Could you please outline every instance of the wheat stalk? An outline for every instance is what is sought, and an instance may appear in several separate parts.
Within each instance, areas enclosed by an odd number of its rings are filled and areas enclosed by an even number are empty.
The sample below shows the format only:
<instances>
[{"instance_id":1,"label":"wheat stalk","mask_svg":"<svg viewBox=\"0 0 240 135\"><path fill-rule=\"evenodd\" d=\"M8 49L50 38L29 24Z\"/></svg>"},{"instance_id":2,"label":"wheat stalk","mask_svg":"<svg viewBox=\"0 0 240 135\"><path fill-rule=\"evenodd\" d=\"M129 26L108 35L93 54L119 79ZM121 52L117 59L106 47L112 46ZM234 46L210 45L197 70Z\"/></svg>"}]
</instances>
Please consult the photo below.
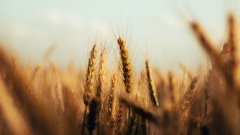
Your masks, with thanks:
<instances>
[{"instance_id":1,"label":"wheat stalk","mask_svg":"<svg viewBox=\"0 0 240 135\"><path fill-rule=\"evenodd\" d=\"M93 135L93 133L96 127L97 123L97 119L99 114L100 108L100 103L99 98L93 98L93 100L91 100L90 107L89 105L90 109L88 117L88 126L87 126L90 133L90 135Z\"/></svg>"},{"instance_id":2,"label":"wheat stalk","mask_svg":"<svg viewBox=\"0 0 240 135\"><path fill-rule=\"evenodd\" d=\"M99 70L98 79L96 97L98 99L99 103L100 106L98 111L96 112L100 113L96 115L98 116L97 120L98 118L97 122L98 126L97 124L98 128L97 126L97 133L100 134L100 115L102 108L103 104L102 106L102 93L105 82L105 71L106 55L105 48L104 48L101 53L100 55Z\"/></svg>"},{"instance_id":3,"label":"wheat stalk","mask_svg":"<svg viewBox=\"0 0 240 135\"><path fill-rule=\"evenodd\" d=\"M115 99L116 84L116 75L114 74L111 79L111 85L109 97L108 102L108 108L109 110L108 109L110 118L111 119L115 118L114 117Z\"/></svg>"},{"instance_id":4,"label":"wheat stalk","mask_svg":"<svg viewBox=\"0 0 240 135\"><path fill-rule=\"evenodd\" d=\"M144 118L149 121L153 123L154 124L159 125L161 124L161 120L159 116L156 115L152 112L147 110L140 106L135 104L136 103L129 102L127 99L120 97L120 103L122 103L124 105L133 109L133 111L143 118Z\"/></svg>"},{"instance_id":5,"label":"wheat stalk","mask_svg":"<svg viewBox=\"0 0 240 135\"><path fill-rule=\"evenodd\" d=\"M102 93L105 80L105 65L106 59L105 61L106 57L106 53L104 48L100 55L99 69L98 82L97 93L97 97L102 98Z\"/></svg>"},{"instance_id":6,"label":"wheat stalk","mask_svg":"<svg viewBox=\"0 0 240 135\"><path fill-rule=\"evenodd\" d=\"M199 42L202 47L207 54L210 58L212 62L214 65L223 76L227 85L231 88L232 88L233 84L233 78L227 69L226 69L224 64L219 56L218 52L211 46L213 46L209 39L208 39L206 35L203 31L201 27L200 27L198 23L194 22L193 22L191 23L190 24L191 30L192 30L194 35L195 35Z\"/></svg>"},{"instance_id":7,"label":"wheat stalk","mask_svg":"<svg viewBox=\"0 0 240 135\"><path fill-rule=\"evenodd\" d=\"M84 116L82 126L83 124L82 129L82 135L84 134L85 120L87 113L88 106L91 101L95 87L94 85L95 85L94 83L95 67L97 51L96 45L95 43L91 51L88 63L86 78L86 81L84 94L83 98L85 106Z\"/></svg>"},{"instance_id":8,"label":"wheat stalk","mask_svg":"<svg viewBox=\"0 0 240 135\"><path fill-rule=\"evenodd\" d=\"M125 41L123 41L123 40L120 36L117 40L119 46L121 58L122 68L124 80L125 88L126 86L126 91L127 93L131 93L132 91L133 80L132 77L132 71L130 62L129 57L128 50L127 52Z\"/></svg>"},{"instance_id":9,"label":"wheat stalk","mask_svg":"<svg viewBox=\"0 0 240 135\"><path fill-rule=\"evenodd\" d=\"M90 103L91 98L92 98L95 87L94 81L96 80L94 79L95 73L95 68L96 60L97 50L96 45L95 43L91 51L88 63L86 78L86 81L84 95L83 100L84 98L84 104L87 105Z\"/></svg>"},{"instance_id":10,"label":"wheat stalk","mask_svg":"<svg viewBox=\"0 0 240 135\"><path fill-rule=\"evenodd\" d=\"M154 106L157 107L159 106L159 104L156 94L156 92L152 76L151 69L150 65L148 60L145 61L146 71L147 79L148 87L150 98Z\"/></svg>"},{"instance_id":11,"label":"wheat stalk","mask_svg":"<svg viewBox=\"0 0 240 135\"><path fill-rule=\"evenodd\" d=\"M236 54L237 46L238 42L237 44L237 24L235 19L233 15L231 13L228 17L228 41L227 43L230 47L230 60L227 64L230 73L233 78L233 84L235 87L235 78L234 78L235 76L237 64L237 58Z\"/></svg>"}]
</instances>

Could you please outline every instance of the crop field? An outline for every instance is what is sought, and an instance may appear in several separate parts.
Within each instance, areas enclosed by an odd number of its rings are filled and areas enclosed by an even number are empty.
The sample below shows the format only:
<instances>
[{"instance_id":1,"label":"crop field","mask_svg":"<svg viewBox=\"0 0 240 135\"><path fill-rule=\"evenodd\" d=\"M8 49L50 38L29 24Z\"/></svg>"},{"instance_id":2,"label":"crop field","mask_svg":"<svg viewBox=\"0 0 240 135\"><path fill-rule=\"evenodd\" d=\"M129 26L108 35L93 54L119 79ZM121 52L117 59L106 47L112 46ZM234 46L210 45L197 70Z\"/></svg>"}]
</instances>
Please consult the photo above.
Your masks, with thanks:
<instances>
[{"instance_id":1,"label":"crop field","mask_svg":"<svg viewBox=\"0 0 240 135\"><path fill-rule=\"evenodd\" d=\"M113 46L117 47L119 55L117 54L115 66L111 69L107 68L108 52L105 48L101 48L98 43L94 43L88 54L88 62L86 68L79 68L71 64L66 68L62 68L49 59L45 59L44 64L29 65L21 63L17 56L4 47L0 48L0 135L240 135L240 89L238 59L238 19L230 12L226 19L227 25L226 35L222 49L216 49L202 25L196 21L192 21L188 23L188 27L191 31L192 36L199 44L205 54L208 58L209 66L199 67L198 72L193 72L185 64L180 65L181 73L176 73L172 71L166 72L162 72L160 68L152 66L151 59L143 59L142 63L145 67L138 72L133 71L133 64L127 40L120 36L116 37Z\"/></svg>"}]
</instances>

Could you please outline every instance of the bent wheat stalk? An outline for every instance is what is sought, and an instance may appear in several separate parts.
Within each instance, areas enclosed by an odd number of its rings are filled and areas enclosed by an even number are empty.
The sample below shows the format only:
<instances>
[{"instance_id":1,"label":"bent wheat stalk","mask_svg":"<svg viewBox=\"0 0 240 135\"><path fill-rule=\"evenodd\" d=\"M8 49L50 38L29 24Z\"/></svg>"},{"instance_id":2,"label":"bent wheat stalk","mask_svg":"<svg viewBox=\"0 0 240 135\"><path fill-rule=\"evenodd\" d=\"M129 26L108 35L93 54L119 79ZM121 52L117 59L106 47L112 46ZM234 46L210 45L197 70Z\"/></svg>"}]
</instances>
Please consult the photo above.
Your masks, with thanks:
<instances>
[{"instance_id":1,"label":"bent wheat stalk","mask_svg":"<svg viewBox=\"0 0 240 135\"><path fill-rule=\"evenodd\" d=\"M203 31L199 24L195 22L191 22L193 23L190 23L190 27L192 31L195 36L206 53L207 54L214 65L223 76L225 80L227 86L228 84L231 89L233 86L233 78L230 73L226 69L224 64L220 58L220 56L216 50L211 46L213 46L209 39L208 39L206 35Z\"/></svg>"},{"instance_id":2,"label":"bent wheat stalk","mask_svg":"<svg viewBox=\"0 0 240 135\"><path fill-rule=\"evenodd\" d=\"M161 123L161 118L153 113L143 108L142 107L130 102L126 99L121 97L120 99L120 103L121 103L127 107L129 107L133 109L133 111L143 118L151 122L156 125L160 125L162 122Z\"/></svg>"},{"instance_id":3,"label":"bent wheat stalk","mask_svg":"<svg viewBox=\"0 0 240 135\"><path fill-rule=\"evenodd\" d=\"M237 64L237 55L236 57L237 50L236 52L237 48L237 36L238 38L237 31L237 24L235 19L233 15L231 13L228 17L228 39L227 43L230 47L230 58L228 63L227 64L228 69L230 73L233 78L233 85L235 85L235 78L234 78L235 76Z\"/></svg>"}]
</instances>

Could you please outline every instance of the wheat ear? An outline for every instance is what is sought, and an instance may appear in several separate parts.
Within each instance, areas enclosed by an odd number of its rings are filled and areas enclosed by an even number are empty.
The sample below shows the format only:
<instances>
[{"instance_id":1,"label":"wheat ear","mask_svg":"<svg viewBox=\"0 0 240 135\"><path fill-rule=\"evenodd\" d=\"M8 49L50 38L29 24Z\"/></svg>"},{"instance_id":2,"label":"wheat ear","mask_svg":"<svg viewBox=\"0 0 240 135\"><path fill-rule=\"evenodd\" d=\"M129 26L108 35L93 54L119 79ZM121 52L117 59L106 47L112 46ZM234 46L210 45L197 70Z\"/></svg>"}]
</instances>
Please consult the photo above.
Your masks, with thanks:
<instances>
[{"instance_id":1,"label":"wheat ear","mask_svg":"<svg viewBox=\"0 0 240 135\"><path fill-rule=\"evenodd\" d=\"M159 105L158 98L157 100L156 92L152 76L151 69L150 65L148 60L145 61L146 70L147 80L149 92L150 98L155 107L158 107Z\"/></svg>"},{"instance_id":2,"label":"wheat ear","mask_svg":"<svg viewBox=\"0 0 240 135\"><path fill-rule=\"evenodd\" d=\"M130 63L129 56L128 52L126 48L126 44L120 36L117 40L119 46L121 58L122 68L124 80L125 88L126 86L126 91L127 93L131 93L132 91L132 82L133 84L132 73L131 65Z\"/></svg>"},{"instance_id":3,"label":"wheat ear","mask_svg":"<svg viewBox=\"0 0 240 135\"><path fill-rule=\"evenodd\" d=\"M95 43L91 51L88 63L86 78L86 81L84 94L83 98L85 106L84 116L82 126L82 135L84 134L85 124L85 118L86 120L88 106L91 101L93 95L94 89L94 84L95 86L94 82L95 68L95 67L97 51L96 45Z\"/></svg>"},{"instance_id":4,"label":"wheat ear","mask_svg":"<svg viewBox=\"0 0 240 135\"><path fill-rule=\"evenodd\" d=\"M97 50L96 45L95 43L91 51L88 63L86 78L86 81L84 95L84 104L87 105L89 104L91 99L93 95L94 89L95 89L94 87L95 83L94 85L95 78L94 80L95 72L95 68L96 60Z\"/></svg>"}]
</instances>

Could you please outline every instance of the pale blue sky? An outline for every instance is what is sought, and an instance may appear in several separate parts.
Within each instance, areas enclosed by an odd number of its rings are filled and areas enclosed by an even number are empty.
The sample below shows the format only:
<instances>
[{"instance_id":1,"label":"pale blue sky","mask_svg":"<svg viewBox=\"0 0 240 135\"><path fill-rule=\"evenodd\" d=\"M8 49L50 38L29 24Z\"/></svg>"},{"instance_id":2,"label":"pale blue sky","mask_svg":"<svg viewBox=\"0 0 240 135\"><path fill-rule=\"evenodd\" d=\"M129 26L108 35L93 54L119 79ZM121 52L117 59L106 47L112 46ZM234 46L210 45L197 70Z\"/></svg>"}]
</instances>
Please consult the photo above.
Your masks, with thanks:
<instances>
[{"instance_id":1,"label":"pale blue sky","mask_svg":"<svg viewBox=\"0 0 240 135\"><path fill-rule=\"evenodd\" d=\"M130 50L130 55L134 64L134 68L138 68L142 66L146 57L150 58L153 64L162 68L175 68L180 63L184 63L189 66L194 68L204 59L198 45L187 27L187 22L193 19L199 20L216 44L223 42L222 38L225 30L225 21L226 13L229 8L233 9L238 17L240 12L238 12L240 1L234 0L117 0L74 0L8 0L0 0L0 41L11 48L26 62L31 61L38 62L43 56L49 46L57 43L57 48L52 57L60 65L65 65L73 59L80 65L85 65L87 60L88 53L95 39L99 45L105 44L109 53L115 60L118 56L114 36L120 33L127 41L128 46Z\"/></svg>"}]
</instances>

